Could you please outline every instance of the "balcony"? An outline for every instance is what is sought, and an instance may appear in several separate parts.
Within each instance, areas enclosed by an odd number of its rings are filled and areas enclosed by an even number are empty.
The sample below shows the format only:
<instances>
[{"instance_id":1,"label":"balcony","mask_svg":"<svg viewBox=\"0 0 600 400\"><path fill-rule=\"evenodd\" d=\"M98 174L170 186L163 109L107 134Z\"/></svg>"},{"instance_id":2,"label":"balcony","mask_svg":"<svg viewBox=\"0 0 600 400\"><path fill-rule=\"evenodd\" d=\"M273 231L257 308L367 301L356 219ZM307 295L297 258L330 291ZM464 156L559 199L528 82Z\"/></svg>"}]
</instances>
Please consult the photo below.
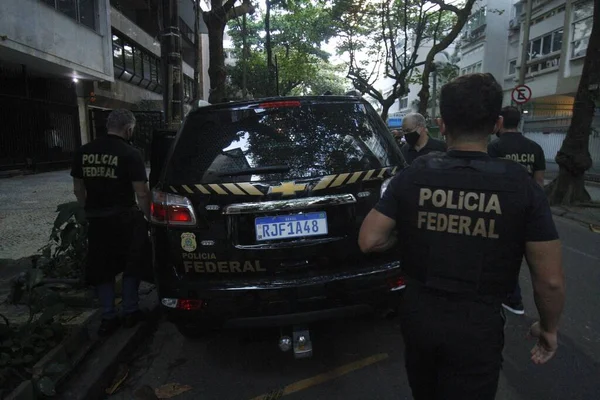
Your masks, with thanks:
<instances>
[{"instance_id":1,"label":"balcony","mask_svg":"<svg viewBox=\"0 0 600 400\"><path fill-rule=\"evenodd\" d=\"M0 42L0 58L9 62L25 65L31 70L53 76L87 79L113 80L112 55L105 1L97 1L93 4L97 12L90 13L90 8L80 7L80 2L74 1L57 3L53 0L1 0L0 25L6 39Z\"/></svg>"}]
</instances>

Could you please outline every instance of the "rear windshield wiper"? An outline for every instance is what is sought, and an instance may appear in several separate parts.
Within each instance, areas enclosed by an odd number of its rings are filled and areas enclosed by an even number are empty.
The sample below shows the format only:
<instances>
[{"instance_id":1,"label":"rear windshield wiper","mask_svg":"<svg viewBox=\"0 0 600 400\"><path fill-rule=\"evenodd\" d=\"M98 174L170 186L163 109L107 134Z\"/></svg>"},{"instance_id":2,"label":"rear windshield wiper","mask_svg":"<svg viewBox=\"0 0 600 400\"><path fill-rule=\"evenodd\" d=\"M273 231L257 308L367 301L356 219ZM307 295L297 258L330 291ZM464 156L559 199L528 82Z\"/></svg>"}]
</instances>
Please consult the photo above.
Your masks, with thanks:
<instances>
[{"instance_id":1,"label":"rear windshield wiper","mask_svg":"<svg viewBox=\"0 0 600 400\"><path fill-rule=\"evenodd\" d=\"M233 171L229 171L217 174L219 177L226 176L254 175L262 173L270 173L289 172L291 167L284 165L275 165L273 166L269 166L237 170Z\"/></svg>"}]
</instances>

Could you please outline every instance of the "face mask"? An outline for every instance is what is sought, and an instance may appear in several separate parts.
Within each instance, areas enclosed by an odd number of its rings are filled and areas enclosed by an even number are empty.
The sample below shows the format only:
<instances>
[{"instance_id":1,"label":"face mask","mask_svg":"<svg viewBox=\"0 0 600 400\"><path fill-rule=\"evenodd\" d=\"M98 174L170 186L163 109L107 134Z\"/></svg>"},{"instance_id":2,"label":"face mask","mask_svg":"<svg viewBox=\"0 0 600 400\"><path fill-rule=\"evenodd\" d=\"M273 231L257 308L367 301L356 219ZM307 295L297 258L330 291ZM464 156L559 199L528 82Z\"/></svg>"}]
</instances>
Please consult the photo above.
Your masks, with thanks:
<instances>
[{"instance_id":1,"label":"face mask","mask_svg":"<svg viewBox=\"0 0 600 400\"><path fill-rule=\"evenodd\" d=\"M420 136L420 135L417 131L413 131L405 134L405 137L404 135L407 144L412 147L416 144Z\"/></svg>"}]
</instances>

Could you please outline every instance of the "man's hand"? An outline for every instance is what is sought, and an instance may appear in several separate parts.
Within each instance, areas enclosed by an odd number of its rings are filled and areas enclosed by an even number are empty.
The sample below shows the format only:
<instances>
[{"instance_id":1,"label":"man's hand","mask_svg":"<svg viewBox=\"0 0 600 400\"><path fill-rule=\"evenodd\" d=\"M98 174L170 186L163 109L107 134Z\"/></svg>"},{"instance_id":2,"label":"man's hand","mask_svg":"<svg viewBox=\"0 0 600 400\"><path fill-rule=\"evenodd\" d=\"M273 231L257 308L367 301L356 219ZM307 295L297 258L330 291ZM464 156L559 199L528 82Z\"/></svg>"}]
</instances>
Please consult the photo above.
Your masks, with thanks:
<instances>
[{"instance_id":1,"label":"man's hand","mask_svg":"<svg viewBox=\"0 0 600 400\"><path fill-rule=\"evenodd\" d=\"M547 332L543 331L539 322L536 322L531 326L528 337L537 338L538 341L531 351L531 360L536 364L544 364L552 358L556 352L558 346L557 339L557 333Z\"/></svg>"}]
</instances>

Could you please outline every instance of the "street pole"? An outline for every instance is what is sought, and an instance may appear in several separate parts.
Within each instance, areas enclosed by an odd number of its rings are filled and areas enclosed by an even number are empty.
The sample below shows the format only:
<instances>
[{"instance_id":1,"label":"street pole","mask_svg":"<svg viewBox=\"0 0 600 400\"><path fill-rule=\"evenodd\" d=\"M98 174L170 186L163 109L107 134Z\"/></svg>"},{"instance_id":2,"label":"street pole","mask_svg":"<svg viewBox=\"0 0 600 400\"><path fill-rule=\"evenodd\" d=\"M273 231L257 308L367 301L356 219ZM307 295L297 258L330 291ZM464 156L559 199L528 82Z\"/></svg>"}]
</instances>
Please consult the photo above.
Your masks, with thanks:
<instances>
[{"instance_id":1,"label":"street pole","mask_svg":"<svg viewBox=\"0 0 600 400\"><path fill-rule=\"evenodd\" d=\"M527 57L529 53L530 19L531 21L532 7L533 0L526 0L526 15L524 23L523 34L522 46L521 53L521 60L519 74L519 78L518 85L524 85L527 68ZM519 130L524 133L524 119L525 118L521 117ZM519 110L521 111L521 115L523 115L524 107L523 105L519 105Z\"/></svg>"},{"instance_id":2,"label":"street pole","mask_svg":"<svg viewBox=\"0 0 600 400\"><path fill-rule=\"evenodd\" d=\"M527 58L529 47L530 26L530 22L532 11L532 0L526 0L526 15L524 23L521 57L521 60L519 74L519 79L518 84L522 86L525 82L525 78L527 69Z\"/></svg>"},{"instance_id":3,"label":"street pole","mask_svg":"<svg viewBox=\"0 0 600 400\"><path fill-rule=\"evenodd\" d=\"M161 0L162 19L161 46L163 74L163 106L166 124L168 129L178 129L183 118L183 96L182 73L181 40L181 34L179 28L178 0Z\"/></svg>"}]
</instances>

